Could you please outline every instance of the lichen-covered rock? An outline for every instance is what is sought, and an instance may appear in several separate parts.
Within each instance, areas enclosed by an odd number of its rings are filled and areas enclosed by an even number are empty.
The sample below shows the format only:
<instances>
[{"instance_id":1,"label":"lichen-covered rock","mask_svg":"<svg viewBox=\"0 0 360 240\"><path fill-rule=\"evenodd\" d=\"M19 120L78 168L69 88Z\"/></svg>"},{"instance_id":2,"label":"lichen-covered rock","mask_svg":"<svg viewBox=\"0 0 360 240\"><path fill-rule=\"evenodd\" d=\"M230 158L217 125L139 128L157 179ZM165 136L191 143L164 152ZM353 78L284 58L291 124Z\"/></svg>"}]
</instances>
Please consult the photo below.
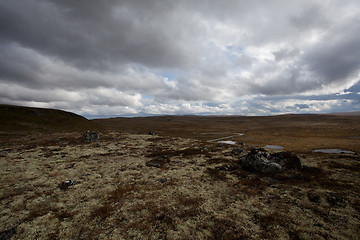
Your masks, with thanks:
<instances>
[{"instance_id":1,"label":"lichen-covered rock","mask_svg":"<svg viewBox=\"0 0 360 240\"><path fill-rule=\"evenodd\" d=\"M301 163L300 159L296 154L289 152L284 151L284 152L275 153L271 154L271 161L272 161L281 165L284 169L288 170L289 169L300 169L301 167Z\"/></svg>"},{"instance_id":2,"label":"lichen-covered rock","mask_svg":"<svg viewBox=\"0 0 360 240\"><path fill-rule=\"evenodd\" d=\"M301 167L300 158L296 155L292 153L287 152L283 152L271 154L267 153L264 149L252 149L250 153L249 153L240 160L240 164L243 168L251 170L256 172L267 173L271 174L276 173L290 169L297 169Z\"/></svg>"},{"instance_id":3,"label":"lichen-covered rock","mask_svg":"<svg viewBox=\"0 0 360 240\"><path fill-rule=\"evenodd\" d=\"M99 134L95 132L92 132L88 131L86 132L82 135L82 139L87 142L97 142L99 139Z\"/></svg>"}]
</instances>

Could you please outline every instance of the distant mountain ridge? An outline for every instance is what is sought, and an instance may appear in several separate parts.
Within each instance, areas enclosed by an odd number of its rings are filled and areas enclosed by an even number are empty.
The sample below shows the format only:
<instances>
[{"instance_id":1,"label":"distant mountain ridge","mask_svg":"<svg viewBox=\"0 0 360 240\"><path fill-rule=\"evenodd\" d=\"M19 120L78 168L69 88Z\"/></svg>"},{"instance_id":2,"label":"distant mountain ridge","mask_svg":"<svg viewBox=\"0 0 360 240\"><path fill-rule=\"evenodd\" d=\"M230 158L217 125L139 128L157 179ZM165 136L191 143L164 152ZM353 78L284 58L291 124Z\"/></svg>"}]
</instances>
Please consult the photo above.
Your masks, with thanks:
<instances>
[{"instance_id":1,"label":"distant mountain ridge","mask_svg":"<svg viewBox=\"0 0 360 240\"><path fill-rule=\"evenodd\" d=\"M0 132L5 132L38 131L61 132L84 131L88 129L96 128L96 124L81 116L74 113L64 111L55 109L38 108L9 105L0 104Z\"/></svg>"},{"instance_id":2,"label":"distant mountain ridge","mask_svg":"<svg viewBox=\"0 0 360 240\"><path fill-rule=\"evenodd\" d=\"M343 112L331 113L326 114L328 115L332 115L347 116L360 116L360 111L355 111L353 112Z\"/></svg>"}]
</instances>

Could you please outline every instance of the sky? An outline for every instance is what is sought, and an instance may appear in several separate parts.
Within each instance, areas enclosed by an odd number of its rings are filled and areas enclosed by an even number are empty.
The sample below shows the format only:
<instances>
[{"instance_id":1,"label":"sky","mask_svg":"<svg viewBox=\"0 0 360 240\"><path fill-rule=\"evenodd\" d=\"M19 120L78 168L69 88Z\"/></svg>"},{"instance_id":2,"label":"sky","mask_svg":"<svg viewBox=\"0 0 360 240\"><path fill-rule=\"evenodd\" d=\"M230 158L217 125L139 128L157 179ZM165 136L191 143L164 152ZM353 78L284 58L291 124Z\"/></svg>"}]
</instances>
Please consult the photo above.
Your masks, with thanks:
<instances>
[{"instance_id":1,"label":"sky","mask_svg":"<svg viewBox=\"0 0 360 240\"><path fill-rule=\"evenodd\" d=\"M60 0L0 0L0 103L37 107L54 108L74 112L89 118L124 116L171 115L195 114L208 115L270 115L292 113L318 113L360 111L360 0L202 0Z\"/></svg>"}]
</instances>

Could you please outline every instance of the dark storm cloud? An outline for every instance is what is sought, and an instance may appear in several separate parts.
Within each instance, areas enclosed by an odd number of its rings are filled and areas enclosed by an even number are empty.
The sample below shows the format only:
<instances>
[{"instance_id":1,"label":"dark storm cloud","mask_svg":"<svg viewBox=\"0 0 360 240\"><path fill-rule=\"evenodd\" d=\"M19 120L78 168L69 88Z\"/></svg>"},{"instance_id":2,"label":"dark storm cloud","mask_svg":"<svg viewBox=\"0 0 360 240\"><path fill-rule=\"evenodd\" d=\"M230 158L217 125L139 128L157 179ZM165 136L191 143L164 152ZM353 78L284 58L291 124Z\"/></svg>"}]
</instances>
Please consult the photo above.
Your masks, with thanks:
<instances>
[{"instance_id":1,"label":"dark storm cloud","mask_svg":"<svg viewBox=\"0 0 360 240\"><path fill-rule=\"evenodd\" d=\"M310 49L308 53L306 53L302 63L307 65L310 71L314 72L326 82L341 81L354 75L358 77L360 66L360 44L359 46L360 38L360 17L357 20L345 26L334 34L328 34L325 38L327 39L322 44Z\"/></svg>"},{"instance_id":2,"label":"dark storm cloud","mask_svg":"<svg viewBox=\"0 0 360 240\"><path fill-rule=\"evenodd\" d=\"M272 95L290 93L298 93L313 89L319 89L326 85L333 83L343 83L351 79L359 79L360 75L360 48L359 44L360 40L360 17L358 20L335 31L331 31L325 35L320 43L306 49L303 54L299 54L299 50L282 49L273 53L275 57L275 61L267 65L268 69L264 68L258 69L257 75L270 73L269 69L273 68L273 72L279 71L274 78L266 84L253 84L253 91ZM279 61L292 59L295 63L282 69L277 69Z\"/></svg>"},{"instance_id":3,"label":"dark storm cloud","mask_svg":"<svg viewBox=\"0 0 360 240\"><path fill-rule=\"evenodd\" d=\"M321 29L327 27L330 23L330 21L324 15L324 11L325 13L326 9L320 5L315 3L315 4L307 6L305 6L302 10L301 8L298 14L294 15L289 18L290 23L292 24L299 29L305 31L310 28L310 29L319 28Z\"/></svg>"},{"instance_id":4,"label":"dark storm cloud","mask_svg":"<svg viewBox=\"0 0 360 240\"><path fill-rule=\"evenodd\" d=\"M222 0L175 1L157 0L105 0L101 1L69 0L58 1L54 0L0 0L0 102L63 108L88 115L125 114L197 113L268 114L287 111L317 111L335 106L357 107L359 93L337 95L358 82L360 75L360 18L360 5L356 0L332 1L294 1L276 0L272 1ZM332 96L327 99L310 99L317 96ZM270 98L267 104L259 95ZM172 78L165 73L177 72ZM240 102L244 107L234 104L242 98ZM290 100L293 95L299 102ZM216 103L210 106L207 102Z\"/></svg>"},{"instance_id":5,"label":"dark storm cloud","mask_svg":"<svg viewBox=\"0 0 360 240\"><path fill-rule=\"evenodd\" d=\"M1 42L15 42L24 47L34 49L45 55L54 56L72 63L81 68L97 68L102 69L112 67L113 62L133 62L155 67L169 66L173 67L184 66L187 52L185 40L181 34L168 28L163 24L175 19L169 19L173 10L172 4L161 3L157 1L101 1L39 1L35 0L23 1L13 0L15 1L1 1L0 12ZM138 6L140 2L143 6Z\"/></svg>"}]
</instances>

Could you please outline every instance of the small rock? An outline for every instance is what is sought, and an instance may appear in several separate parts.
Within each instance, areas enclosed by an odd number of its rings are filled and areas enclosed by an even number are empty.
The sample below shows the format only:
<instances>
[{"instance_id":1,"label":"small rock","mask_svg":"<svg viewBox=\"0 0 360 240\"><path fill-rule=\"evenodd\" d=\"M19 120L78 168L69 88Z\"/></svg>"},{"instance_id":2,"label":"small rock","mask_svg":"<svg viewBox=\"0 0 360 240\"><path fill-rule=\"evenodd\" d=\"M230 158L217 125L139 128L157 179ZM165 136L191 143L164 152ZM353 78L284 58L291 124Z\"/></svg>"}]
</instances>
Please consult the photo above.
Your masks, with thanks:
<instances>
[{"instance_id":1,"label":"small rock","mask_svg":"<svg viewBox=\"0 0 360 240\"><path fill-rule=\"evenodd\" d=\"M237 155L241 154L244 150L242 148L238 147L233 149L232 149L231 153Z\"/></svg>"},{"instance_id":2,"label":"small rock","mask_svg":"<svg viewBox=\"0 0 360 240\"><path fill-rule=\"evenodd\" d=\"M75 163L72 163L70 164L63 169L69 169L74 167L75 165Z\"/></svg>"},{"instance_id":3,"label":"small rock","mask_svg":"<svg viewBox=\"0 0 360 240\"><path fill-rule=\"evenodd\" d=\"M0 157L6 157L7 153L7 151L0 151Z\"/></svg>"},{"instance_id":4,"label":"small rock","mask_svg":"<svg viewBox=\"0 0 360 240\"><path fill-rule=\"evenodd\" d=\"M311 235L305 232L302 232L298 234L298 239L301 240L311 240L312 239Z\"/></svg>"},{"instance_id":5,"label":"small rock","mask_svg":"<svg viewBox=\"0 0 360 240\"><path fill-rule=\"evenodd\" d=\"M78 182L71 180L67 180L65 181L60 184L59 183L59 188L62 190L66 190L71 186L78 184Z\"/></svg>"},{"instance_id":6,"label":"small rock","mask_svg":"<svg viewBox=\"0 0 360 240\"><path fill-rule=\"evenodd\" d=\"M167 179L163 178L161 178L157 180L158 182L163 183L167 182Z\"/></svg>"},{"instance_id":7,"label":"small rock","mask_svg":"<svg viewBox=\"0 0 360 240\"><path fill-rule=\"evenodd\" d=\"M345 207L346 205L345 197L339 193L328 192L326 195L326 200L329 204L330 206Z\"/></svg>"},{"instance_id":8,"label":"small rock","mask_svg":"<svg viewBox=\"0 0 360 240\"><path fill-rule=\"evenodd\" d=\"M169 158L167 156L163 156L161 157L155 158L146 162L146 166L160 168L164 167L165 164L170 162Z\"/></svg>"},{"instance_id":9,"label":"small rock","mask_svg":"<svg viewBox=\"0 0 360 240\"><path fill-rule=\"evenodd\" d=\"M87 142L97 142L99 139L99 137L98 133L94 132L90 132L89 131L85 132L82 136L82 139Z\"/></svg>"},{"instance_id":10,"label":"small rock","mask_svg":"<svg viewBox=\"0 0 360 240\"><path fill-rule=\"evenodd\" d=\"M316 203L320 203L321 199L320 196L317 195L312 193L309 193L308 196L308 198L311 202Z\"/></svg>"},{"instance_id":11,"label":"small rock","mask_svg":"<svg viewBox=\"0 0 360 240\"><path fill-rule=\"evenodd\" d=\"M270 177L263 177L262 179L269 184L278 184L279 182L279 181Z\"/></svg>"},{"instance_id":12,"label":"small rock","mask_svg":"<svg viewBox=\"0 0 360 240\"><path fill-rule=\"evenodd\" d=\"M11 238L16 232L16 227L12 227L14 228L11 228L0 233L0 240L7 240Z\"/></svg>"},{"instance_id":13,"label":"small rock","mask_svg":"<svg viewBox=\"0 0 360 240\"><path fill-rule=\"evenodd\" d=\"M150 131L149 133L148 131L148 135L157 135L155 133Z\"/></svg>"},{"instance_id":14,"label":"small rock","mask_svg":"<svg viewBox=\"0 0 360 240\"><path fill-rule=\"evenodd\" d=\"M315 223L314 226L319 227L323 227L323 224L319 223Z\"/></svg>"},{"instance_id":15,"label":"small rock","mask_svg":"<svg viewBox=\"0 0 360 240\"><path fill-rule=\"evenodd\" d=\"M146 166L151 167L161 168L162 165L159 163L148 161L146 164Z\"/></svg>"}]
</instances>

